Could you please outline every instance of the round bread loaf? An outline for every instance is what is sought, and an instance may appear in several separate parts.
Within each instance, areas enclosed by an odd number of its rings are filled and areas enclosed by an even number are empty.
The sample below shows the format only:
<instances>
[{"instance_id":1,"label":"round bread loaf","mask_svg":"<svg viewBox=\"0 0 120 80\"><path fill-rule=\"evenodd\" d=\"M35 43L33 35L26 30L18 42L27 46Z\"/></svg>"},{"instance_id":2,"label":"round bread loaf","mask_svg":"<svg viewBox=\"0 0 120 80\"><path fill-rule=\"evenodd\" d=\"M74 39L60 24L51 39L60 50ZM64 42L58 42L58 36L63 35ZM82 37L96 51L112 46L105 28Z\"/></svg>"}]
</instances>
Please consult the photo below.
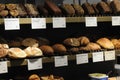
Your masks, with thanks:
<instances>
[{"instance_id":1,"label":"round bread loaf","mask_svg":"<svg viewBox=\"0 0 120 80\"><path fill-rule=\"evenodd\" d=\"M4 17L8 15L9 14L8 10L1 10L0 12L0 16Z\"/></svg>"},{"instance_id":2,"label":"round bread loaf","mask_svg":"<svg viewBox=\"0 0 120 80\"><path fill-rule=\"evenodd\" d=\"M80 43L77 38L68 38L64 40L63 43L68 46L73 46L71 47L76 46L80 46Z\"/></svg>"},{"instance_id":3,"label":"round bread loaf","mask_svg":"<svg viewBox=\"0 0 120 80\"><path fill-rule=\"evenodd\" d=\"M37 74L33 74L29 76L28 80L41 80L39 76Z\"/></svg>"},{"instance_id":4,"label":"round bread loaf","mask_svg":"<svg viewBox=\"0 0 120 80\"><path fill-rule=\"evenodd\" d=\"M82 36L78 38L77 38L80 43L80 45L87 45L90 41L86 36Z\"/></svg>"},{"instance_id":5,"label":"round bread loaf","mask_svg":"<svg viewBox=\"0 0 120 80\"><path fill-rule=\"evenodd\" d=\"M62 44L55 44L51 47L54 49L54 52L61 52L59 53L63 52L66 52L67 51L66 47Z\"/></svg>"},{"instance_id":6,"label":"round bread loaf","mask_svg":"<svg viewBox=\"0 0 120 80\"><path fill-rule=\"evenodd\" d=\"M41 45L43 46L38 47L42 50L43 54L48 55L50 55L54 53L54 51L52 47L48 45Z\"/></svg>"},{"instance_id":7,"label":"round bread loaf","mask_svg":"<svg viewBox=\"0 0 120 80\"><path fill-rule=\"evenodd\" d=\"M45 45L49 45L50 43L51 42L47 39L42 37L38 37L37 39L39 43L39 46Z\"/></svg>"}]
</instances>

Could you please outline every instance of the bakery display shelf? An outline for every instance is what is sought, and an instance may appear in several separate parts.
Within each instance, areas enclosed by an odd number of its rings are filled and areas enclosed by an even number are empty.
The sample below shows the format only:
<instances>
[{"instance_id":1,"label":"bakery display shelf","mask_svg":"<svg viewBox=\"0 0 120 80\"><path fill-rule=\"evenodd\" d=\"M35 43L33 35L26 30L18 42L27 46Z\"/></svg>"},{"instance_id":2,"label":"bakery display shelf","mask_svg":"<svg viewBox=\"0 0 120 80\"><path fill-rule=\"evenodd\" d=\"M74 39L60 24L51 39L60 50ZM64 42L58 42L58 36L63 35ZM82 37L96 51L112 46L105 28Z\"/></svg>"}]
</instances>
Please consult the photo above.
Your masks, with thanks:
<instances>
[{"instance_id":1,"label":"bakery display shelf","mask_svg":"<svg viewBox=\"0 0 120 80\"><path fill-rule=\"evenodd\" d=\"M85 22L85 17L66 17L66 22L69 23L74 23L81 22ZM98 22L106 22L111 21L111 16L98 16L97 19ZM20 24L30 24L31 22L31 18L19 18ZM46 23L52 23L52 18L50 17L51 18L46 18ZM4 24L4 18L0 18L0 24Z\"/></svg>"}]
</instances>

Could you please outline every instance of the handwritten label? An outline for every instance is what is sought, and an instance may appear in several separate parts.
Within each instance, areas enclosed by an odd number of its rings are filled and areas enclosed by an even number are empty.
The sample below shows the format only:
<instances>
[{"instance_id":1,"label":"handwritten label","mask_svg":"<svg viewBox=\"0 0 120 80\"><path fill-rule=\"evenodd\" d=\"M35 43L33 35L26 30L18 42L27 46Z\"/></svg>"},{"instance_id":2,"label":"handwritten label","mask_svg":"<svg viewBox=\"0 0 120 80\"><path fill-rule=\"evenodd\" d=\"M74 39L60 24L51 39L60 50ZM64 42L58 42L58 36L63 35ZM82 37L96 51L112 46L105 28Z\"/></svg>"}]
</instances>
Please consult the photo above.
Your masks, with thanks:
<instances>
[{"instance_id":1,"label":"handwritten label","mask_svg":"<svg viewBox=\"0 0 120 80\"><path fill-rule=\"evenodd\" d=\"M120 17L119 16L115 16L113 17L112 18L112 26L119 26L120 24Z\"/></svg>"},{"instance_id":2,"label":"handwritten label","mask_svg":"<svg viewBox=\"0 0 120 80\"><path fill-rule=\"evenodd\" d=\"M68 66L68 57L66 56L56 56L54 57L55 63L55 67Z\"/></svg>"},{"instance_id":3,"label":"handwritten label","mask_svg":"<svg viewBox=\"0 0 120 80\"><path fill-rule=\"evenodd\" d=\"M28 59L28 70L31 70L42 69L42 58L38 58L40 59Z\"/></svg>"},{"instance_id":4,"label":"handwritten label","mask_svg":"<svg viewBox=\"0 0 120 80\"><path fill-rule=\"evenodd\" d=\"M5 18L4 20L5 30L20 30L19 18Z\"/></svg>"},{"instance_id":5,"label":"handwritten label","mask_svg":"<svg viewBox=\"0 0 120 80\"><path fill-rule=\"evenodd\" d=\"M1 61L0 64L0 74L4 73L8 73L7 61Z\"/></svg>"},{"instance_id":6,"label":"handwritten label","mask_svg":"<svg viewBox=\"0 0 120 80\"><path fill-rule=\"evenodd\" d=\"M86 28L87 27L96 27L97 25L97 18L95 17L85 17Z\"/></svg>"},{"instance_id":7,"label":"handwritten label","mask_svg":"<svg viewBox=\"0 0 120 80\"><path fill-rule=\"evenodd\" d=\"M66 18L62 17L57 17L59 18L56 17L54 18L53 19L53 28L66 28Z\"/></svg>"},{"instance_id":8,"label":"handwritten label","mask_svg":"<svg viewBox=\"0 0 120 80\"><path fill-rule=\"evenodd\" d=\"M46 29L46 19L44 18L31 18L31 23L32 21L31 25L32 23L32 29Z\"/></svg>"},{"instance_id":9,"label":"handwritten label","mask_svg":"<svg viewBox=\"0 0 120 80\"><path fill-rule=\"evenodd\" d=\"M103 52L105 53L105 61L114 60L115 60L115 50L111 50L113 51L107 51Z\"/></svg>"},{"instance_id":10,"label":"handwritten label","mask_svg":"<svg viewBox=\"0 0 120 80\"><path fill-rule=\"evenodd\" d=\"M85 54L77 54L76 57L76 62L77 64L81 64L88 63L88 54L87 53Z\"/></svg>"},{"instance_id":11,"label":"handwritten label","mask_svg":"<svg viewBox=\"0 0 120 80\"><path fill-rule=\"evenodd\" d=\"M93 52L92 54L93 58L93 62L99 62L104 61L104 57L103 52Z\"/></svg>"}]
</instances>

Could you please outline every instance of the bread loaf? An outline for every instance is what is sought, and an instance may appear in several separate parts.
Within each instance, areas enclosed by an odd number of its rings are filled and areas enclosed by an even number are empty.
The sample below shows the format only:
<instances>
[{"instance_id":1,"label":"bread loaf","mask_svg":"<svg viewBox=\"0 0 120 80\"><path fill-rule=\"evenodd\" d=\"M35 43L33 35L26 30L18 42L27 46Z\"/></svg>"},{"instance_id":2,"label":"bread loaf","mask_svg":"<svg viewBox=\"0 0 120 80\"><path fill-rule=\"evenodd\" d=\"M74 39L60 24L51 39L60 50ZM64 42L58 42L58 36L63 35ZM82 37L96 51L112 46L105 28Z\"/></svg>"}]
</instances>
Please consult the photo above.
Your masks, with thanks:
<instances>
[{"instance_id":1,"label":"bread loaf","mask_svg":"<svg viewBox=\"0 0 120 80\"><path fill-rule=\"evenodd\" d=\"M17 6L16 5L16 4L9 3L11 4L6 4L7 9L10 10L15 10Z\"/></svg>"},{"instance_id":2,"label":"bread loaf","mask_svg":"<svg viewBox=\"0 0 120 80\"><path fill-rule=\"evenodd\" d=\"M107 38L101 38L96 41L101 47L102 47L106 49L114 49L114 46L112 42Z\"/></svg>"},{"instance_id":3,"label":"bread loaf","mask_svg":"<svg viewBox=\"0 0 120 80\"><path fill-rule=\"evenodd\" d=\"M41 80L39 76L37 74L33 74L29 76L28 80Z\"/></svg>"},{"instance_id":4,"label":"bread loaf","mask_svg":"<svg viewBox=\"0 0 120 80\"><path fill-rule=\"evenodd\" d=\"M75 11L76 16L77 15L84 15L84 11L82 7L80 6L82 5L76 4L72 4L73 7Z\"/></svg>"},{"instance_id":5,"label":"bread loaf","mask_svg":"<svg viewBox=\"0 0 120 80\"><path fill-rule=\"evenodd\" d=\"M78 47L76 46L80 46L80 43L77 38L68 38L64 40L63 43L68 46L73 46L71 47L75 46Z\"/></svg>"},{"instance_id":6,"label":"bread loaf","mask_svg":"<svg viewBox=\"0 0 120 80\"><path fill-rule=\"evenodd\" d=\"M40 5L37 6L37 7L40 14L46 16L48 16L49 12L48 11L44 6Z\"/></svg>"},{"instance_id":7,"label":"bread loaf","mask_svg":"<svg viewBox=\"0 0 120 80\"><path fill-rule=\"evenodd\" d=\"M66 47L62 44L54 44L52 47L55 53L56 52L61 52L59 53L63 52L66 52L67 51Z\"/></svg>"},{"instance_id":8,"label":"bread loaf","mask_svg":"<svg viewBox=\"0 0 120 80\"><path fill-rule=\"evenodd\" d=\"M120 49L120 41L117 39L112 39L111 41L113 44L115 48L116 49Z\"/></svg>"},{"instance_id":9,"label":"bread loaf","mask_svg":"<svg viewBox=\"0 0 120 80\"><path fill-rule=\"evenodd\" d=\"M102 1L97 4L97 8L101 14L106 14L111 13L111 10L107 3L103 1Z\"/></svg>"},{"instance_id":10,"label":"bread loaf","mask_svg":"<svg viewBox=\"0 0 120 80\"><path fill-rule=\"evenodd\" d=\"M54 54L54 51L52 47L48 45L41 45L43 46L38 47L42 50L43 54L48 55Z\"/></svg>"},{"instance_id":11,"label":"bread loaf","mask_svg":"<svg viewBox=\"0 0 120 80\"><path fill-rule=\"evenodd\" d=\"M90 3L86 2L82 4L82 6L85 12L85 14L90 15L95 14L95 12L93 8Z\"/></svg>"},{"instance_id":12,"label":"bread loaf","mask_svg":"<svg viewBox=\"0 0 120 80\"><path fill-rule=\"evenodd\" d=\"M21 49L19 48L10 48L8 51L8 56L11 58L24 58L28 55Z\"/></svg>"},{"instance_id":13,"label":"bread loaf","mask_svg":"<svg viewBox=\"0 0 120 80\"><path fill-rule=\"evenodd\" d=\"M8 55L8 51L9 47L7 44L0 44L0 58L4 57Z\"/></svg>"},{"instance_id":14,"label":"bread loaf","mask_svg":"<svg viewBox=\"0 0 120 80\"><path fill-rule=\"evenodd\" d=\"M77 38L80 43L80 45L84 45L83 46L88 44L90 42L89 38L86 37L86 36L82 36Z\"/></svg>"},{"instance_id":15,"label":"bread loaf","mask_svg":"<svg viewBox=\"0 0 120 80\"><path fill-rule=\"evenodd\" d=\"M10 15L15 17L19 15L18 11L16 10L11 10L9 11Z\"/></svg>"},{"instance_id":16,"label":"bread loaf","mask_svg":"<svg viewBox=\"0 0 120 80\"><path fill-rule=\"evenodd\" d=\"M75 10L72 5L68 4L62 4L60 7L63 12L63 14L67 15L68 16L74 16L75 14Z\"/></svg>"},{"instance_id":17,"label":"bread loaf","mask_svg":"<svg viewBox=\"0 0 120 80\"><path fill-rule=\"evenodd\" d=\"M4 10L5 8L5 4L0 4L0 11Z\"/></svg>"},{"instance_id":18,"label":"bread loaf","mask_svg":"<svg viewBox=\"0 0 120 80\"><path fill-rule=\"evenodd\" d=\"M27 14L29 14L31 16L38 16L39 14L39 13L36 6L33 4L26 4L24 5L27 12Z\"/></svg>"},{"instance_id":19,"label":"bread loaf","mask_svg":"<svg viewBox=\"0 0 120 80\"><path fill-rule=\"evenodd\" d=\"M49 45L50 43L51 42L47 39L42 37L40 37L36 38L37 42L38 40L39 46L45 45Z\"/></svg>"},{"instance_id":20,"label":"bread loaf","mask_svg":"<svg viewBox=\"0 0 120 80\"><path fill-rule=\"evenodd\" d=\"M4 17L8 15L9 14L8 10L1 10L0 12L0 16Z\"/></svg>"},{"instance_id":21,"label":"bread loaf","mask_svg":"<svg viewBox=\"0 0 120 80\"><path fill-rule=\"evenodd\" d=\"M27 14L26 10L25 9L24 5L20 4L16 4L16 10L17 10L19 14L17 15L22 16L26 16Z\"/></svg>"},{"instance_id":22,"label":"bread loaf","mask_svg":"<svg viewBox=\"0 0 120 80\"><path fill-rule=\"evenodd\" d=\"M53 2L49 0L45 0L45 4L44 7L48 10L51 15L61 15L62 13L59 7Z\"/></svg>"},{"instance_id":23,"label":"bread loaf","mask_svg":"<svg viewBox=\"0 0 120 80\"><path fill-rule=\"evenodd\" d=\"M90 6L92 6L95 12L95 14L99 14L100 13L98 9L97 8L97 4L93 4Z\"/></svg>"}]
</instances>

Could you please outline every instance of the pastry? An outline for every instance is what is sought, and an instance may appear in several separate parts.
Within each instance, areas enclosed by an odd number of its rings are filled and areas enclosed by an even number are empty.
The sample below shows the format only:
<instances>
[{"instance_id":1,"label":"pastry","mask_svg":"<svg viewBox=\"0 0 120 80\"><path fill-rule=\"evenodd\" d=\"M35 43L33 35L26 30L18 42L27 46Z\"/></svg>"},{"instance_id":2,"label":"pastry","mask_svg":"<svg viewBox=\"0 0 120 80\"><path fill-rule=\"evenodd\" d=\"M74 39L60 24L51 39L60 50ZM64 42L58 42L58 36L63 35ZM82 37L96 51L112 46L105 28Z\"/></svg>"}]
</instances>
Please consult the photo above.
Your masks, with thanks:
<instances>
[{"instance_id":1,"label":"pastry","mask_svg":"<svg viewBox=\"0 0 120 80\"><path fill-rule=\"evenodd\" d=\"M15 48L10 48L8 51L8 56L11 58L24 58L28 55L22 50L23 49L17 48L13 47Z\"/></svg>"},{"instance_id":2,"label":"pastry","mask_svg":"<svg viewBox=\"0 0 120 80\"><path fill-rule=\"evenodd\" d=\"M28 48L24 49L24 51L27 55L27 57L42 56L43 55L42 51L40 51L42 50L36 47L26 47Z\"/></svg>"},{"instance_id":3,"label":"pastry","mask_svg":"<svg viewBox=\"0 0 120 80\"><path fill-rule=\"evenodd\" d=\"M77 38L68 38L64 40L63 43L68 46L80 46L80 43Z\"/></svg>"},{"instance_id":4,"label":"pastry","mask_svg":"<svg viewBox=\"0 0 120 80\"><path fill-rule=\"evenodd\" d=\"M114 49L114 46L112 42L107 38L101 38L96 41L101 47L102 47L106 49Z\"/></svg>"},{"instance_id":5,"label":"pastry","mask_svg":"<svg viewBox=\"0 0 120 80\"><path fill-rule=\"evenodd\" d=\"M52 47L55 53L56 52L61 52L59 53L63 52L66 52L67 51L66 47L62 44L54 44Z\"/></svg>"},{"instance_id":6,"label":"pastry","mask_svg":"<svg viewBox=\"0 0 120 80\"><path fill-rule=\"evenodd\" d=\"M85 37L87 36L82 36L78 38L77 38L80 43L80 45L86 45L90 42L89 38Z\"/></svg>"},{"instance_id":7,"label":"pastry","mask_svg":"<svg viewBox=\"0 0 120 80\"><path fill-rule=\"evenodd\" d=\"M48 55L54 54L54 51L52 47L48 45L41 45L43 46L38 47L42 50L43 54Z\"/></svg>"},{"instance_id":8,"label":"pastry","mask_svg":"<svg viewBox=\"0 0 120 80\"><path fill-rule=\"evenodd\" d=\"M29 76L28 80L41 80L39 76L37 74L33 74Z\"/></svg>"},{"instance_id":9,"label":"pastry","mask_svg":"<svg viewBox=\"0 0 120 80\"><path fill-rule=\"evenodd\" d=\"M38 41L36 39L30 38L26 38L22 41L22 45L26 47L30 46L34 46L38 47L39 45Z\"/></svg>"}]
</instances>

